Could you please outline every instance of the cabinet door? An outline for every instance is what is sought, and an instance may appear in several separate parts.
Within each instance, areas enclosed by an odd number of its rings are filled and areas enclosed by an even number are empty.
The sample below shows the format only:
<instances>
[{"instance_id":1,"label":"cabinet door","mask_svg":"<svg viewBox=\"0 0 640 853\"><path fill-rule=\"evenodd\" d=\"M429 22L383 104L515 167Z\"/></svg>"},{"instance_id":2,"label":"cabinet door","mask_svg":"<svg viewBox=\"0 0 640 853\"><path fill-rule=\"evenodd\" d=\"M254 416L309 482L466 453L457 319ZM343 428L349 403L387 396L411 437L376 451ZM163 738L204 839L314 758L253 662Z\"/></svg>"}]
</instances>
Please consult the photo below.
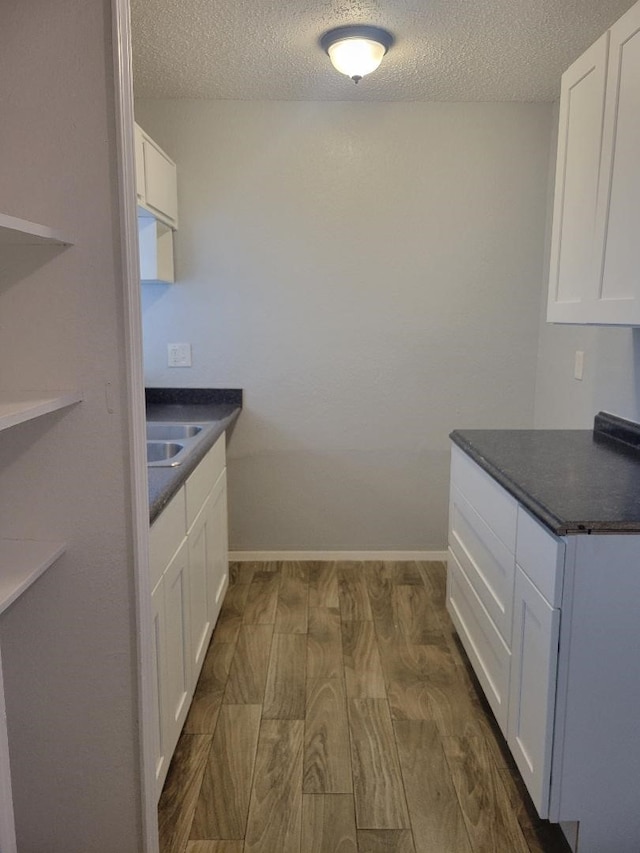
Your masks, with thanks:
<instances>
[{"instance_id":1,"label":"cabinet door","mask_svg":"<svg viewBox=\"0 0 640 853\"><path fill-rule=\"evenodd\" d=\"M553 609L518 565L516 571L514 603L514 616L507 741L539 816L545 818L548 813L556 686L560 609Z\"/></svg>"},{"instance_id":2,"label":"cabinet door","mask_svg":"<svg viewBox=\"0 0 640 853\"><path fill-rule=\"evenodd\" d=\"M150 549L149 561L150 565L150 580L152 589L163 575L172 557L177 551L184 539L186 530L186 502L185 491L183 487L171 500L151 526L149 543Z\"/></svg>"},{"instance_id":3,"label":"cabinet door","mask_svg":"<svg viewBox=\"0 0 640 853\"><path fill-rule=\"evenodd\" d=\"M188 533L191 633L190 661L194 685L199 675L213 628L209 611L210 589L212 571L211 564L213 557L213 522L210 510L211 499L208 497Z\"/></svg>"},{"instance_id":4,"label":"cabinet door","mask_svg":"<svg viewBox=\"0 0 640 853\"><path fill-rule=\"evenodd\" d=\"M224 470L217 480L210 498L210 511L212 532L210 565L211 571L210 581L208 586L209 594L209 617L213 627L216 623L228 584L228 548L226 470Z\"/></svg>"},{"instance_id":5,"label":"cabinet door","mask_svg":"<svg viewBox=\"0 0 640 853\"><path fill-rule=\"evenodd\" d=\"M154 697L153 705L154 717L153 723L156 791L156 796L160 796L168 768L170 757L170 751L166 742L167 726L165 719L167 704L166 624L165 619L164 579L161 578L154 589L152 596L153 642L152 656L154 665L152 686Z\"/></svg>"},{"instance_id":6,"label":"cabinet door","mask_svg":"<svg viewBox=\"0 0 640 853\"><path fill-rule=\"evenodd\" d=\"M636 4L610 29L610 46L597 228L597 244L601 251L599 257L597 303L594 310L597 322L609 324L640 325L640 288L637 283L640 266L640 122L640 5Z\"/></svg>"},{"instance_id":7,"label":"cabinet door","mask_svg":"<svg viewBox=\"0 0 640 853\"><path fill-rule=\"evenodd\" d=\"M607 32L573 64L562 77L552 236L547 322L570 323L595 322L589 319L589 303L593 304L596 288L596 258L594 254L599 171L601 155L609 36Z\"/></svg>"},{"instance_id":8,"label":"cabinet door","mask_svg":"<svg viewBox=\"0 0 640 853\"><path fill-rule=\"evenodd\" d=\"M163 577L165 594L165 649L167 672L166 706L163 714L166 731L166 739L169 755L173 753L187 714L192 693L190 651L190 581L187 541L185 539L167 568Z\"/></svg>"},{"instance_id":9,"label":"cabinet door","mask_svg":"<svg viewBox=\"0 0 640 853\"><path fill-rule=\"evenodd\" d=\"M177 184L176 165L145 135L144 140L145 188L145 202L146 206L156 212L164 221L173 226L177 227Z\"/></svg>"}]
</instances>

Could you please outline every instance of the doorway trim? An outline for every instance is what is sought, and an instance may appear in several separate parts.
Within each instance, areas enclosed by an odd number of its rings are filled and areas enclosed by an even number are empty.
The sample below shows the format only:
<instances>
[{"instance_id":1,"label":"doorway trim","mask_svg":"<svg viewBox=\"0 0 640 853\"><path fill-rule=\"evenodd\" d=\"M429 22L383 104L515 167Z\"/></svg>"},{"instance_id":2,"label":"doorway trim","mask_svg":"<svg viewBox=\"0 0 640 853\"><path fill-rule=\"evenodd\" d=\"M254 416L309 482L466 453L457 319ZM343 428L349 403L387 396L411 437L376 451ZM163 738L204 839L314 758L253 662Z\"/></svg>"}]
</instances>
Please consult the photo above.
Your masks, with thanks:
<instances>
[{"instance_id":1,"label":"doorway trim","mask_svg":"<svg viewBox=\"0 0 640 853\"><path fill-rule=\"evenodd\" d=\"M153 667L153 626L149 564L149 513L146 451L142 322L141 312L135 172L133 75L129 0L111 0L114 68L114 81L122 275L122 285L127 385L129 445L130 449L131 528L134 572L131 595L136 646L136 670L138 694L138 724L142 837L144 853L158 853L159 847L155 767L155 753Z\"/></svg>"}]
</instances>

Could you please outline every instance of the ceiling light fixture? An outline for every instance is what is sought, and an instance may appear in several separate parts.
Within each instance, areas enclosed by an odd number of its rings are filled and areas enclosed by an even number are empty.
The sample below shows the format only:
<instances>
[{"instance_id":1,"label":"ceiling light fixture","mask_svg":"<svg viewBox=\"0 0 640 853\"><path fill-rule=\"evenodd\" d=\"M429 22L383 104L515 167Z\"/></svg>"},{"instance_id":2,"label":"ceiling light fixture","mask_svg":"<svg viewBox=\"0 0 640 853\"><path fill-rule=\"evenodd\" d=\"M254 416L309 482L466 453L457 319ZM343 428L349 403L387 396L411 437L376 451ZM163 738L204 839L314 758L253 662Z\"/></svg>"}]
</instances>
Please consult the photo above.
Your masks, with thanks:
<instances>
[{"instance_id":1,"label":"ceiling light fixture","mask_svg":"<svg viewBox=\"0 0 640 853\"><path fill-rule=\"evenodd\" d=\"M323 35L320 42L321 46L329 56L334 67L340 72L351 78L357 84L363 77L378 68L382 59L393 43L393 36L387 31L378 27L362 25L352 25L339 27L331 30Z\"/></svg>"}]
</instances>

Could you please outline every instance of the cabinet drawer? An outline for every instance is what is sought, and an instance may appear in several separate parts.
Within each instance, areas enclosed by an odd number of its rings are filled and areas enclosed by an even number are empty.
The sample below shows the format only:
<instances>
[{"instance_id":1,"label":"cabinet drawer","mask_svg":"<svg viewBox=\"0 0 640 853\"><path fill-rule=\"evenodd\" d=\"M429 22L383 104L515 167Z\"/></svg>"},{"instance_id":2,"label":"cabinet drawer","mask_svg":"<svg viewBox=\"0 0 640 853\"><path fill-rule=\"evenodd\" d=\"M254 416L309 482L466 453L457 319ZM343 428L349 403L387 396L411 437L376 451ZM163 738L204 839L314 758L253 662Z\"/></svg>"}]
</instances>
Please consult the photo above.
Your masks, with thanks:
<instances>
[{"instance_id":1,"label":"cabinet drawer","mask_svg":"<svg viewBox=\"0 0 640 853\"><path fill-rule=\"evenodd\" d=\"M507 733L508 699L511 654L498 632L482 603L475 592L454 554L450 551L448 564L447 583L447 608L487 699L505 738Z\"/></svg>"},{"instance_id":2,"label":"cabinet drawer","mask_svg":"<svg viewBox=\"0 0 640 853\"><path fill-rule=\"evenodd\" d=\"M174 497L151 526L149 547L150 551L150 563L151 587L154 588L167 567L169 561L178 549L185 537L186 526L185 491L183 487Z\"/></svg>"},{"instance_id":3,"label":"cabinet drawer","mask_svg":"<svg viewBox=\"0 0 640 853\"><path fill-rule=\"evenodd\" d=\"M473 588L484 605L507 645L511 646L513 588L514 584L515 559L513 554L485 522L467 500L456 488L451 489L449 542L450 546Z\"/></svg>"},{"instance_id":4,"label":"cabinet drawer","mask_svg":"<svg viewBox=\"0 0 640 853\"><path fill-rule=\"evenodd\" d=\"M516 561L521 568L551 605L557 608L560 604L562 593L564 554L564 543L555 537L521 507L518 507Z\"/></svg>"},{"instance_id":5,"label":"cabinet drawer","mask_svg":"<svg viewBox=\"0 0 640 853\"><path fill-rule=\"evenodd\" d=\"M511 552L515 553L517 502L494 480L461 450L455 444L452 448L451 467L451 484L465 497L487 524L502 541Z\"/></svg>"},{"instance_id":6,"label":"cabinet drawer","mask_svg":"<svg viewBox=\"0 0 640 853\"><path fill-rule=\"evenodd\" d=\"M186 506L187 530L191 527L213 487L225 467L225 434L223 433L194 471L186 482Z\"/></svg>"}]
</instances>

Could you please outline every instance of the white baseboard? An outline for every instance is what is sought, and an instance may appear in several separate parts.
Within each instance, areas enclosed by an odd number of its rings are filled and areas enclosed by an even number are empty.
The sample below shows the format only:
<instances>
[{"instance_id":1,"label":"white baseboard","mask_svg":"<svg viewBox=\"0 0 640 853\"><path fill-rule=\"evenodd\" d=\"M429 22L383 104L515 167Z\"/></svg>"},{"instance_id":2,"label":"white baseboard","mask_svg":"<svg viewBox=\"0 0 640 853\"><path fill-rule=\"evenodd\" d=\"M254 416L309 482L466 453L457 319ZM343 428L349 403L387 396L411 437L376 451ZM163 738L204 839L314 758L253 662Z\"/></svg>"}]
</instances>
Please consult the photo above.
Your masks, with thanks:
<instances>
[{"instance_id":1,"label":"white baseboard","mask_svg":"<svg viewBox=\"0 0 640 853\"><path fill-rule=\"evenodd\" d=\"M235 562L310 561L398 561L447 561L447 550L441 551L229 551L229 560Z\"/></svg>"}]
</instances>

